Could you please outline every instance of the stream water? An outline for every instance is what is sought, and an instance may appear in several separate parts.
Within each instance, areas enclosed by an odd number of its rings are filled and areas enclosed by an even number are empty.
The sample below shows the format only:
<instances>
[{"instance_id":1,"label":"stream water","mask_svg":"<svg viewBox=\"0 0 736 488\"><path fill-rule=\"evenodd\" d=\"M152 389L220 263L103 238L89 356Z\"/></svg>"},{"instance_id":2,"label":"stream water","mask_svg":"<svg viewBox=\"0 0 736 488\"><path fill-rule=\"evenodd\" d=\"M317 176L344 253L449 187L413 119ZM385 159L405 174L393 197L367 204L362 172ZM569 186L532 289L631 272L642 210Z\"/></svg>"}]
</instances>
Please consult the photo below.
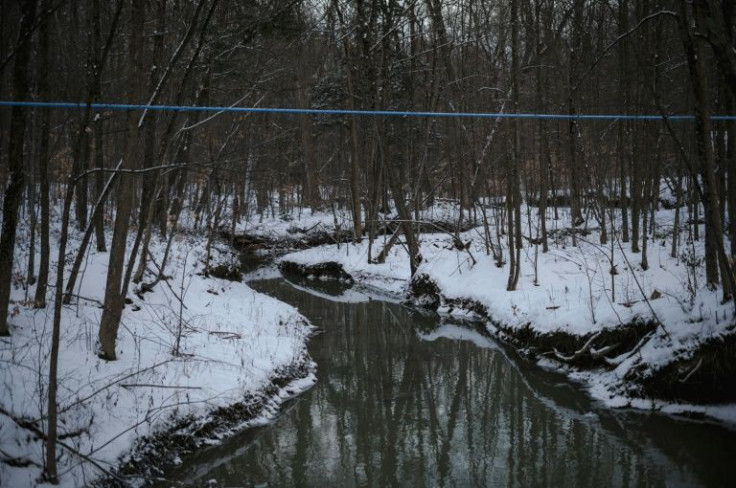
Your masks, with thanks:
<instances>
[{"instance_id":1,"label":"stream water","mask_svg":"<svg viewBox=\"0 0 736 488\"><path fill-rule=\"evenodd\" d=\"M252 282L250 286L295 306L321 331L309 341L309 352L318 365L318 382L313 388L285 405L278 419L270 425L251 429L218 446L189 457L167 477L197 486L524 486L733 486L736 481L736 433L716 425L670 418L662 415L599 408L567 380L515 359L514 353L481 334L473 325L454 322L351 291L347 292L322 284L317 292L279 279Z\"/></svg>"}]
</instances>

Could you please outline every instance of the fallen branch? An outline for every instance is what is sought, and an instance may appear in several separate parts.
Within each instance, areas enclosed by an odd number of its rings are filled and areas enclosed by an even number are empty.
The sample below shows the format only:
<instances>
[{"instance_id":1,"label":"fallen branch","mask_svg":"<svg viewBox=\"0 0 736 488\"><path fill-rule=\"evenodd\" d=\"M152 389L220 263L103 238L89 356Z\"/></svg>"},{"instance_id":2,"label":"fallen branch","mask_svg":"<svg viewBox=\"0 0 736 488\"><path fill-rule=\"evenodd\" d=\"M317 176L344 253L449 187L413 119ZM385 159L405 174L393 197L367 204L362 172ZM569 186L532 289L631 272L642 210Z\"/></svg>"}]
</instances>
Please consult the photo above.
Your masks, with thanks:
<instances>
[{"instance_id":1,"label":"fallen branch","mask_svg":"<svg viewBox=\"0 0 736 488\"><path fill-rule=\"evenodd\" d=\"M557 349L553 348L553 352L556 358L564 362L571 362L577 359L586 353L589 353L592 347L593 342L600 336L601 332L599 331L589 338L587 342L578 350L571 356L566 356L558 352Z\"/></svg>"},{"instance_id":2,"label":"fallen branch","mask_svg":"<svg viewBox=\"0 0 736 488\"><path fill-rule=\"evenodd\" d=\"M617 366L637 353L653 336L653 332L650 332L640 339L636 346L630 351L626 352L615 358L611 359L605 358L607 363L612 366Z\"/></svg>"},{"instance_id":3,"label":"fallen branch","mask_svg":"<svg viewBox=\"0 0 736 488\"><path fill-rule=\"evenodd\" d=\"M108 476L117 480L124 481L114 473L89 456L82 453L73 447L61 441L62 436L59 436L56 441L56 444L62 447L74 455L91 464ZM30 431L43 441L47 441L47 435L36 426L33 421L18 418L0 407L0 413L7 416L20 427ZM39 467L39 464L31 460L22 460ZM13 462L15 458L2 459L2 462ZM65 437L71 437L68 433Z\"/></svg>"},{"instance_id":4,"label":"fallen branch","mask_svg":"<svg viewBox=\"0 0 736 488\"><path fill-rule=\"evenodd\" d=\"M22 467L34 466L38 468L44 468L41 464L28 458L22 457L14 457L5 452L4 450L0 449L0 455L3 455L0 458L0 462L9 466L14 467Z\"/></svg>"},{"instance_id":5,"label":"fallen branch","mask_svg":"<svg viewBox=\"0 0 736 488\"><path fill-rule=\"evenodd\" d=\"M65 297L68 298L76 298L80 300L84 300L95 304L102 308L104 305L100 300L93 298L71 293L66 293Z\"/></svg>"},{"instance_id":6,"label":"fallen branch","mask_svg":"<svg viewBox=\"0 0 736 488\"><path fill-rule=\"evenodd\" d=\"M209 334L224 338L225 339L241 339L242 337L241 335L235 332L229 331L210 331Z\"/></svg>"},{"instance_id":7,"label":"fallen branch","mask_svg":"<svg viewBox=\"0 0 736 488\"><path fill-rule=\"evenodd\" d=\"M16 425L23 429L31 432L38 438L45 441L47 439L46 435L36 424L37 421L24 418L20 418L15 416L11 413L0 407L0 414L4 415L11 419ZM68 432L58 435L58 439L62 440L65 439L77 437L83 434L88 434L89 432L88 428L81 428L76 430Z\"/></svg>"},{"instance_id":8,"label":"fallen branch","mask_svg":"<svg viewBox=\"0 0 736 488\"><path fill-rule=\"evenodd\" d=\"M702 365L703 361L703 358L701 357L695 367L683 378L677 380L681 383L684 383L688 381L693 375L695 373L699 370Z\"/></svg>"},{"instance_id":9,"label":"fallen branch","mask_svg":"<svg viewBox=\"0 0 736 488\"><path fill-rule=\"evenodd\" d=\"M11 419L14 423L23 429L30 431L35 434L39 438L45 440L45 434L36 424L37 421L17 417L11 413L0 407L0 414L4 415Z\"/></svg>"},{"instance_id":10,"label":"fallen branch","mask_svg":"<svg viewBox=\"0 0 736 488\"><path fill-rule=\"evenodd\" d=\"M591 348L590 351L590 356L595 359L599 359L604 356L609 352L619 346L619 342L611 345L605 346L598 350Z\"/></svg>"},{"instance_id":11,"label":"fallen branch","mask_svg":"<svg viewBox=\"0 0 736 488\"><path fill-rule=\"evenodd\" d=\"M193 389L191 390L197 389L201 389L201 387L195 386L187 386L167 385L145 384L121 384L120 386L124 388L147 387L169 389Z\"/></svg>"},{"instance_id":12,"label":"fallen branch","mask_svg":"<svg viewBox=\"0 0 736 488\"><path fill-rule=\"evenodd\" d=\"M473 264L473 265L478 264L471 251L469 243L464 243L452 233L444 229L435 223L430 221L420 220L409 220L393 219L388 221L383 220L375 221L382 224L389 223L395 223L399 224L407 222L414 224L419 224L433 227L442 233L446 234L452 238L453 247L461 251L465 251L469 256ZM399 235L403 232L400 225L393 234L384 248L379 255L376 261L379 263L383 263L390 249L395 243Z\"/></svg>"},{"instance_id":13,"label":"fallen branch","mask_svg":"<svg viewBox=\"0 0 736 488\"><path fill-rule=\"evenodd\" d=\"M646 295L640 282L636 275L635 268L631 264L622 246L621 242L616 234L616 240L621 251L621 254L625 261L628 267L631 271L631 275L635 282L644 300L651 312L653 317L659 328L661 328L666 337L671 340L671 337L663 323L655 311Z\"/></svg>"}]
</instances>

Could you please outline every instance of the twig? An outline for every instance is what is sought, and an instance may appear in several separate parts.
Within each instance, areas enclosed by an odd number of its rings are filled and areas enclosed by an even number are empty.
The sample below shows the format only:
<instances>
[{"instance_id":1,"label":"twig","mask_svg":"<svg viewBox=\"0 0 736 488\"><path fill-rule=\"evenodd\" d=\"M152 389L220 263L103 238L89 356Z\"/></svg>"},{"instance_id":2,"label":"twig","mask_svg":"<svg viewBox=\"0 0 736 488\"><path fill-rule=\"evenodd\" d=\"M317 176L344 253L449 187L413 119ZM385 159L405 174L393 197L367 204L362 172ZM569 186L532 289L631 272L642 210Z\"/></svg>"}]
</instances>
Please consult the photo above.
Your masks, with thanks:
<instances>
[{"instance_id":1,"label":"twig","mask_svg":"<svg viewBox=\"0 0 736 488\"><path fill-rule=\"evenodd\" d=\"M577 91L585 79L601 61L605 58L609 51L625 38L634 33L647 22L661 16L667 15L665 16L678 17L675 12L667 10L660 10L649 15L643 18L632 28L620 35L605 48L596 59L580 77L576 85L571 88L571 94Z\"/></svg>"},{"instance_id":2,"label":"twig","mask_svg":"<svg viewBox=\"0 0 736 488\"><path fill-rule=\"evenodd\" d=\"M683 378L678 380L680 383L684 383L688 381L692 376L693 374L699 370L702 365L703 361L703 358L701 357L695 367Z\"/></svg>"},{"instance_id":3,"label":"twig","mask_svg":"<svg viewBox=\"0 0 736 488\"><path fill-rule=\"evenodd\" d=\"M76 449L61 441L61 437L56 439L56 444L62 447L77 456L91 464L107 475L118 480L123 481L118 476L87 455L80 452ZM21 428L31 431L40 439L47 442L47 435L35 426L33 421L17 418L5 410L0 407L0 413L7 416L17 424ZM29 460L31 464L38 465L34 462Z\"/></svg>"},{"instance_id":4,"label":"twig","mask_svg":"<svg viewBox=\"0 0 736 488\"><path fill-rule=\"evenodd\" d=\"M38 468L44 468L41 464L31 459L27 458L18 457L14 457L10 455L6 452L0 448L0 453L3 457L0 460L3 463L13 467L21 467L34 466Z\"/></svg>"},{"instance_id":5,"label":"twig","mask_svg":"<svg viewBox=\"0 0 736 488\"><path fill-rule=\"evenodd\" d=\"M110 470L104 467L97 461L91 458L91 457L80 452L78 450L57 439L56 444L62 447L78 457L88 462L108 476L123 483L125 483L123 479Z\"/></svg>"},{"instance_id":6,"label":"twig","mask_svg":"<svg viewBox=\"0 0 736 488\"><path fill-rule=\"evenodd\" d=\"M85 402L100 393L119 383L120 383L130 378L168 363L174 361L174 359L168 359L143 369L138 370L100 388L87 396L72 403L61 409L60 409L59 413L65 412L77 405ZM37 421L45 419L45 415L39 419Z\"/></svg>"},{"instance_id":7,"label":"twig","mask_svg":"<svg viewBox=\"0 0 736 488\"><path fill-rule=\"evenodd\" d=\"M631 275L640 291L645 302L649 308L655 320L658 325L662 330L667 338L671 340L671 337L664 325L653 308L637 277L635 271L627 257L625 252L617 235L616 240L621 251L621 253L628 266L631 271Z\"/></svg>"},{"instance_id":8,"label":"twig","mask_svg":"<svg viewBox=\"0 0 736 488\"><path fill-rule=\"evenodd\" d=\"M120 386L124 388L144 387L148 387L170 389L187 389L198 390L202 387L194 386L187 386L167 385L145 384L146 383L140 384L136 383L134 384L121 384Z\"/></svg>"},{"instance_id":9,"label":"twig","mask_svg":"<svg viewBox=\"0 0 736 488\"><path fill-rule=\"evenodd\" d=\"M81 295L69 293L66 293L66 297L73 297L79 299L88 301L97 304L100 308L104 305L100 300L94 298L86 297Z\"/></svg>"}]
</instances>

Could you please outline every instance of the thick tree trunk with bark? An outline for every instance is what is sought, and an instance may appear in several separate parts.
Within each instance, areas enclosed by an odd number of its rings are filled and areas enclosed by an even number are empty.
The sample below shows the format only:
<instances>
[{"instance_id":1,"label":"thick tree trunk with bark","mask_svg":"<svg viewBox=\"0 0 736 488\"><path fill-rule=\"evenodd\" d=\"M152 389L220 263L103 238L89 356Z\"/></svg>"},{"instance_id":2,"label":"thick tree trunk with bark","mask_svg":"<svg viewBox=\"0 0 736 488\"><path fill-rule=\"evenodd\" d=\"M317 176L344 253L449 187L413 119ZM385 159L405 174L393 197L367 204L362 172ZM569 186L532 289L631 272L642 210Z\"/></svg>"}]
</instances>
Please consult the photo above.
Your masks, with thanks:
<instances>
[{"instance_id":1,"label":"thick tree trunk with bark","mask_svg":"<svg viewBox=\"0 0 736 488\"><path fill-rule=\"evenodd\" d=\"M27 108L21 107L13 107L11 114L8 154L10 176L3 203L3 213L2 230L0 236L0 336L9 336L8 315L14 258L14 254L19 208L21 203L25 181L25 173L24 150ZM30 41L24 42L24 36L29 35L34 26L36 11L36 0L24 0L21 4L22 16L20 22L19 39L16 52L13 73L13 95L15 100L27 100L29 93L28 68L32 45Z\"/></svg>"},{"instance_id":2,"label":"thick tree trunk with bark","mask_svg":"<svg viewBox=\"0 0 736 488\"><path fill-rule=\"evenodd\" d=\"M117 209L112 238L103 310L100 323L99 338L100 349L98 355L107 360L116 360L115 346L124 304L123 290L127 287L123 282L128 228L133 206L133 192L136 176L129 173L121 173L118 178L117 197ZM144 5L142 0L131 0L131 35L129 49L129 62L130 84L129 103L138 103L141 95L142 51L144 15ZM131 111L127 116L127 126L126 147L123 157L122 170L135 169L138 151L138 115Z\"/></svg>"},{"instance_id":3,"label":"thick tree trunk with bark","mask_svg":"<svg viewBox=\"0 0 736 488\"><path fill-rule=\"evenodd\" d=\"M700 39L691 30L693 24L697 26L702 22L696 7L694 14L690 11L690 7L683 2L679 7L678 27L688 63L688 69L694 96L694 101L697 147L700 164L698 170L693 169L693 174L700 173L702 180L701 199L704 207L706 222L706 246L705 253L707 282L713 286L719 283L719 267L723 282L723 300L730 300L734 279L723 246L723 229L718 210L718 199L716 191L715 163L711 137L712 132L708 94L708 82Z\"/></svg>"}]
</instances>

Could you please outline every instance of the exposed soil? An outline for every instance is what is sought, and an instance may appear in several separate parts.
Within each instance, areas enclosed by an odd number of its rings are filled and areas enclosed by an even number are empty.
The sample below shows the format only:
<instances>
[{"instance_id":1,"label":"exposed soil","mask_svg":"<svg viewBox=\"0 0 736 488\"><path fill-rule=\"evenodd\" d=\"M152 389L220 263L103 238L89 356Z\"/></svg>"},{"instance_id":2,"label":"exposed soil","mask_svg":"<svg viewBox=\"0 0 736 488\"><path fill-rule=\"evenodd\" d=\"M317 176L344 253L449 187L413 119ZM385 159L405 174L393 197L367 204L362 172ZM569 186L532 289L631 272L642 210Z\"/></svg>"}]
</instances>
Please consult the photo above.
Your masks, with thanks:
<instances>
[{"instance_id":1,"label":"exposed soil","mask_svg":"<svg viewBox=\"0 0 736 488\"><path fill-rule=\"evenodd\" d=\"M632 378L640 387L640 393L644 396L676 401L711 403L724 403L736 401L736 335L730 335L721 340L706 342L690 358L673 361L661 369L648 376L640 378Z\"/></svg>"},{"instance_id":2,"label":"exposed soil","mask_svg":"<svg viewBox=\"0 0 736 488\"><path fill-rule=\"evenodd\" d=\"M619 327L603 329L597 333L581 336L560 331L542 334L534 330L530 325L520 328L509 328L495 321L484 306L471 300L455 300L444 297L435 283L425 274L414 278L410 286L410 301L415 305L436 310L441 305L473 312L491 322L498 331L498 337L516 347L522 355L534 361L542 356L584 370L612 368L610 359L629 352L634 353L641 341L658 327L655 322L636 321ZM682 401L694 404L706 404L736 401L736 335L730 335L727 339L704 344L687 359L677 360L654 372L642 370L626 377L628 394L642 398L654 398L671 401Z\"/></svg>"},{"instance_id":3,"label":"exposed soil","mask_svg":"<svg viewBox=\"0 0 736 488\"><path fill-rule=\"evenodd\" d=\"M353 239L350 234L345 232L336 234L321 230L311 230L298 228L294 228L292 232L286 236L281 235L272 237L259 235L241 234L232 235L227 232L222 232L221 237L226 241L232 244L235 249L241 252L247 252L266 251L276 253L305 249L327 244L344 243L349 242Z\"/></svg>"},{"instance_id":4,"label":"exposed soil","mask_svg":"<svg viewBox=\"0 0 736 488\"><path fill-rule=\"evenodd\" d=\"M214 266L210 266L205 272L205 276L212 276L216 278L224 279L229 281L240 282L242 279L242 274L239 267L226 264L219 264Z\"/></svg>"},{"instance_id":5,"label":"exposed soil","mask_svg":"<svg viewBox=\"0 0 736 488\"><path fill-rule=\"evenodd\" d=\"M450 299L441 295L439 289L433 281L425 275L419 275L410 284L410 300L413 304L436 310L442 305L447 306L450 312L455 308L472 312L489 321L498 331L499 337L517 348L522 355L530 359L546 356L583 369L589 369L597 367L610 367L604 355L597 356L596 352L606 348L610 357L634 349L641 339L656 328L656 324L652 322L635 322L622 327L603 329L599 333L581 336L561 331L543 334L536 331L530 325L520 328L509 328L494 320L485 306L475 301L466 299ZM585 347L591 339L589 350L585 352ZM560 356L567 358L561 360Z\"/></svg>"},{"instance_id":6,"label":"exposed soil","mask_svg":"<svg viewBox=\"0 0 736 488\"><path fill-rule=\"evenodd\" d=\"M307 278L337 280L349 283L354 283L352 276L345 272L341 264L334 262L326 262L313 265L307 265L286 261L282 261L279 265L280 271L286 276L290 275Z\"/></svg>"}]
</instances>

